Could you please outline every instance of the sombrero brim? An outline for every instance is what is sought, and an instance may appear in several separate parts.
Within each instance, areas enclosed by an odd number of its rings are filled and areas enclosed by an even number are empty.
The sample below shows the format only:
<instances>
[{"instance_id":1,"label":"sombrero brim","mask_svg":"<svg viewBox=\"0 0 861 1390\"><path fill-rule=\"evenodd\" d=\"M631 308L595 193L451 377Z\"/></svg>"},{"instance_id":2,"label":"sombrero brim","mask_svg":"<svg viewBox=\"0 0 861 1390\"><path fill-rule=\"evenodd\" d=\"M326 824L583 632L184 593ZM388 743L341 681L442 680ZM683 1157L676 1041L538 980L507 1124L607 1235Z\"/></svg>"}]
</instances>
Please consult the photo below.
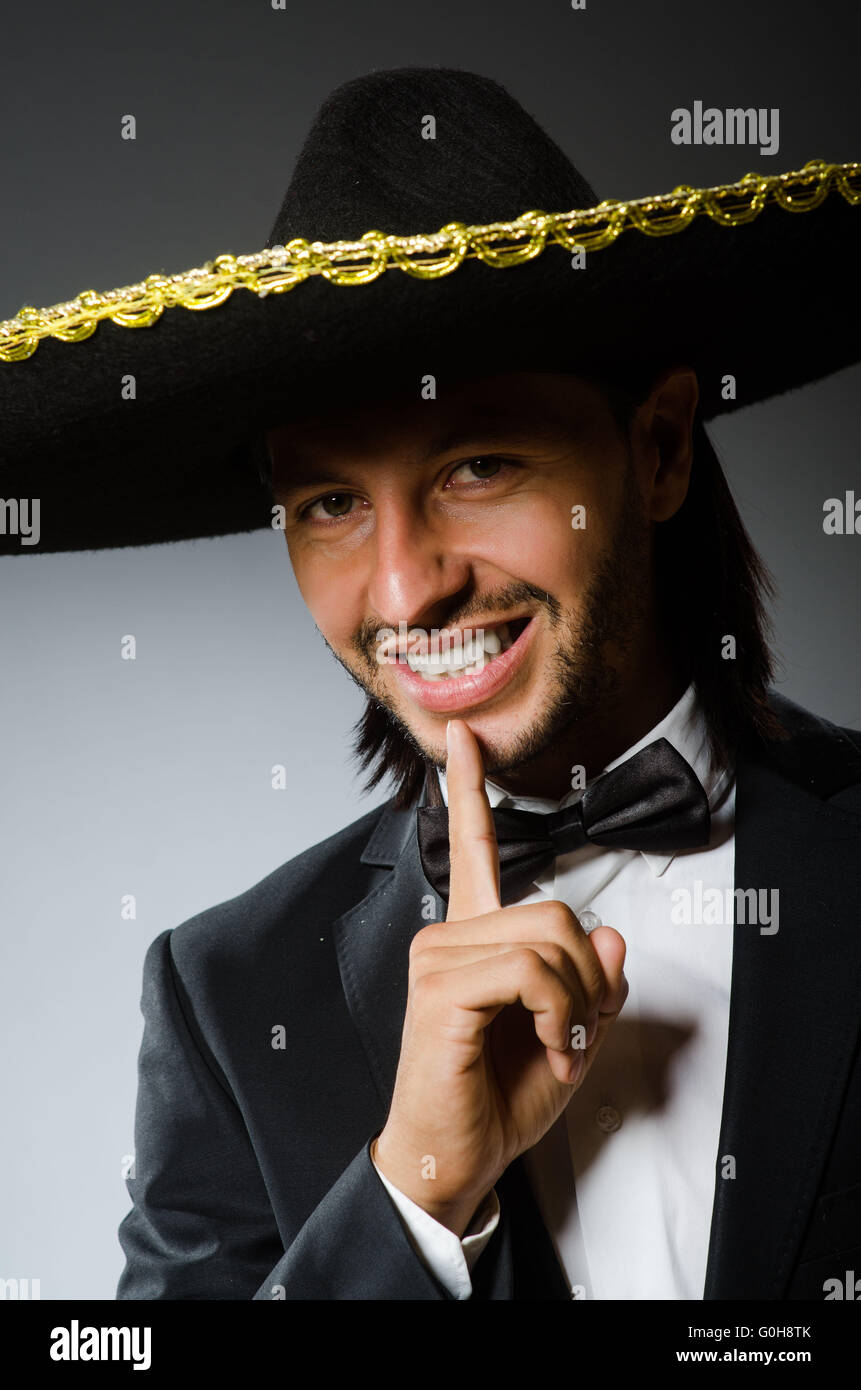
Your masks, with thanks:
<instances>
[{"instance_id":1,"label":"sombrero brim","mask_svg":"<svg viewBox=\"0 0 861 1390\"><path fill-rule=\"evenodd\" d=\"M858 360L861 300L856 255L861 218L861 166L817 163L795 173L624 204L608 204L525 224L517 235L492 236L483 227L449 234L449 257L472 251L447 273L420 278L401 267L445 263L445 251L405 251L396 237L370 247L376 278L344 286L329 278L347 259L319 244L287 247L280 273L303 266L305 278L288 290L270 289L277 265L258 280L233 257L148 286L146 302L166 305L149 326L124 326L135 297L116 291L100 300L26 314L0 326L1 496L41 499L39 552L138 545L247 531L271 525L269 501L257 473L263 430L296 416L418 390L424 375L436 377L438 397L448 382L509 371L540 370L612 375L636 362L690 363L698 372L705 419L815 380ZM484 263L474 247L522 249L533 236L533 258L502 266ZM174 302L196 277L202 290L227 290L221 301L193 311ZM28 553L13 533L0 536L0 553ZM720 385L728 373L736 379L735 398L727 398ZM571 244L586 245L585 266L576 267ZM55 332L88 335L63 342Z\"/></svg>"}]
</instances>

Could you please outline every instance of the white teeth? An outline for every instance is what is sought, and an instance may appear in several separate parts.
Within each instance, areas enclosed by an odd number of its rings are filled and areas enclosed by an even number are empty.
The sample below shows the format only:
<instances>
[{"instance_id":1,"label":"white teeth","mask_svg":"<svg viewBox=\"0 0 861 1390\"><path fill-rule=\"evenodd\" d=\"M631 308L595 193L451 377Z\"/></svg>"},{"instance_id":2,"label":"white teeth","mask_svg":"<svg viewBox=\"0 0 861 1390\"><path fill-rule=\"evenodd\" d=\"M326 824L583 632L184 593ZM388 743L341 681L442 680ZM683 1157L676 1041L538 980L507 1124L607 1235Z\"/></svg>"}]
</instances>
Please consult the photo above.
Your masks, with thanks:
<instances>
[{"instance_id":1,"label":"white teeth","mask_svg":"<svg viewBox=\"0 0 861 1390\"><path fill-rule=\"evenodd\" d=\"M507 624L489 631L480 629L459 643L454 643L446 650L438 650L423 654L408 652L405 657L410 669L426 680L454 679L464 675L480 674L486 664L512 645L512 640Z\"/></svg>"}]
</instances>

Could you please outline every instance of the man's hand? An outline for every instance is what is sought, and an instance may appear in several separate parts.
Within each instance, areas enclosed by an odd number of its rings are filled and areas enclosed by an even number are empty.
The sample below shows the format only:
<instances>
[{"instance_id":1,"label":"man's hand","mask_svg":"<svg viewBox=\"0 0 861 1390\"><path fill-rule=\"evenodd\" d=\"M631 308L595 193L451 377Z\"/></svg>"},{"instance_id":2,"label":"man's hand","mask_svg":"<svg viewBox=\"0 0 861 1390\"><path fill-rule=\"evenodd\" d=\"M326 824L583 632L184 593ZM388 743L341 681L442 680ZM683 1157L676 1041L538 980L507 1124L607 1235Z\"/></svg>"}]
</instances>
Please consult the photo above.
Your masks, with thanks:
<instances>
[{"instance_id":1,"label":"man's hand","mask_svg":"<svg viewBox=\"0 0 861 1390\"><path fill-rule=\"evenodd\" d=\"M430 924L417 933L411 945L409 988L399 1064L389 1116L371 1151L379 1169L391 1182L436 1219L462 1236L480 1202L512 1161L544 1136L582 1081L629 991L623 972L625 941L612 927L599 927L587 936L574 913L559 901L501 908L498 852L479 746L465 722L453 720L448 723L447 774L451 876L447 922ZM585 1046L572 1046L572 1032L579 1024L585 1031Z\"/></svg>"}]
</instances>

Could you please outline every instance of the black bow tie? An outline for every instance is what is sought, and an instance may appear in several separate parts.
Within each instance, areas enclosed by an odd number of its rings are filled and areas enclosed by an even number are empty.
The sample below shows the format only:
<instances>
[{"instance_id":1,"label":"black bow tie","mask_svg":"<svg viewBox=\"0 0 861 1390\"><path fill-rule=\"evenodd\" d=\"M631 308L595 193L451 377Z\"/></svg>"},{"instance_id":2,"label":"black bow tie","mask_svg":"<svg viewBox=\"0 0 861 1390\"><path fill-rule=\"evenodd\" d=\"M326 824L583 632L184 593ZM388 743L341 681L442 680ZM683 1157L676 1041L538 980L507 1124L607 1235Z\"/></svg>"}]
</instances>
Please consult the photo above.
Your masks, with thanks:
<instances>
[{"instance_id":1,"label":"black bow tie","mask_svg":"<svg viewBox=\"0 0 861 1390\"><path fill-rule=\"evenodd\" d=\"M493 810L499 853L502 899L515 897L532 885L537 875L559 856L589 843L662 855L704 846L709 841L710 815L707 796L692 768L666 739L661 738L593 782L576 805L549 814L498 808ZM449 858L448 809L444 807L421 807L418 812L418 841L425 877L447 903L449 899Z\"/></svg>"}]
</instances>

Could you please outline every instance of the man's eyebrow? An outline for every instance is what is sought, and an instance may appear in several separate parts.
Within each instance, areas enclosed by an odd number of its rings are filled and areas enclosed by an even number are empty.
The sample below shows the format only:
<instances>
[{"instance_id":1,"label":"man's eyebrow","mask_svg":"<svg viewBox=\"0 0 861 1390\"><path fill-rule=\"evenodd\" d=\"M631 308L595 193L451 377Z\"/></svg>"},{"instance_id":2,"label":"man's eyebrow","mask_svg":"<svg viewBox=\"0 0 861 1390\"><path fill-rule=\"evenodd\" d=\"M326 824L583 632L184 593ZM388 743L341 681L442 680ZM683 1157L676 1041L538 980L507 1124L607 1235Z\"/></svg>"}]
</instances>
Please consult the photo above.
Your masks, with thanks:
<instances>
[{"instance_id":1,"label":"man's eyebrow","mask_svg":"<svg viewBox=\"0 0 861 1390\"><path fill-rule=\"evenodd\" d=\"M277 479L277 490L280 495L291 495L308 487L318 488L324 490L329 487L343 491L345 487L344 475L329 467L315 466L313 462L299 459L293 457L288 465L279 467L279 476L283 469L284 477Z\"/></svg>"},{"instance_id":2,"label":"man's eyebrow","mask_svg":"<svg viewBox=\"0 0 861 1390\"><path fill-rule=\"evenodd\" d=\"M515 448L559 441L561 430L552 420L537 420L520 416L507 416L498 409L479 413L469 420L448 429L430 439L424 454L424 461L449 452L480 447L504 447ZM289 467L278 490L281 495L290 495L307 487L325 489L329 486L343 489L346 485L343 471L327 462L315 464L313 457L303 456L297 451L291 454Z\"/></svg>"},{"instance_id":3,"label":"man's eyebrow","mask_svg":"<svg viewBox=\"0 0 861 1390\"><path fill-rule=\"evenodd\" d=\"M446 431L431 440L426 454L427 458L440 454L481 444L520 447L553 440L558 442L560 435L560 427L550 420L525 419L521 416L501 417L497 410L483 418L479 416Z\"/></svg>"}]
</instances>

